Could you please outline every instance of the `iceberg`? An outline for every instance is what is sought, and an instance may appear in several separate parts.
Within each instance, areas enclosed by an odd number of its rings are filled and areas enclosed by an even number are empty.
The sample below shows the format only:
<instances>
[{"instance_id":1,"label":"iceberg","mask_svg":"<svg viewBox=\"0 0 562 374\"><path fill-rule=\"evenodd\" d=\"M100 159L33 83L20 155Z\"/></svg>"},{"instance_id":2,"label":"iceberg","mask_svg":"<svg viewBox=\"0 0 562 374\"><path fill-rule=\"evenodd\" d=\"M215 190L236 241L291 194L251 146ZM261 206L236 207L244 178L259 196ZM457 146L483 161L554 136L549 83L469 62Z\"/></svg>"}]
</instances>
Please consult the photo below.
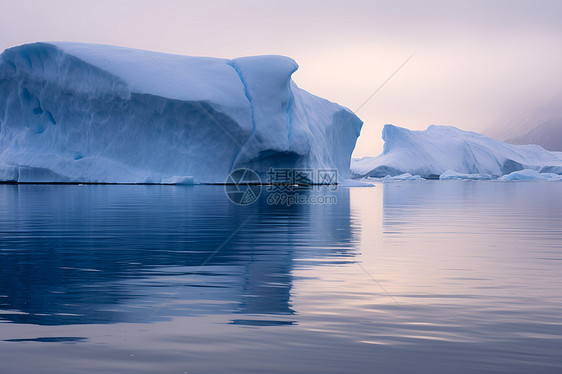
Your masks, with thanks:
<instances>
[{"instance_id":1,"label":"iceberg","mask_svg":"<svg viewBox=\"0 0 562 374\"><path fill-rule=\"evenodd\" d=\"M498 179L505 181L533 180L558 181L562 181L562 175L551 173L541 173L535 170L529 169L525 169L520 171L516 171L501 177Z\"/></svg>"},{"instance_id":2,"label":"iceberg","mask_svg":"<svg viewBox=\"0 0 562 374\"><path fill-rule=\"evenodd\" d=\"M437 126L433 125L422 131L414 131L391 125L384 125L382 137L385 142L382 154L377 157L367 157L352 160L351 169L355 177L393 177L406 173L432 179L466 179L481 179L496 178L517 171L529 169L539 172L562 172L562 152L550 152L537 145L514 145L505 143L474 132L464 131L451 126Z\"/></svg>"},{"instance_id":3,"label":"iceberg","mask_svg":"<svg viewBox=\"0 0 562 374\"><path fill-rule=\"evenodd\" d=\"M487 174L468 174L460 173L450 170L448 170L439 176L440 181L441 180L488 180L492 179L491 175Z\"/></svg>"},{"instance_id":4,"label":"iceberg","mask_svg":"<svg viewBox=\"0 0 562 374\"><path fill-rule=\"evenodd\" d=\"M421 176L417 175L413 175L409 173L399 174L401 175L392 176L388 175L381 179L385 182L399 181L420 180L422 180Z\"/></svg>"},{"instance_id":5,"label":"iceberg","mask_svg":"<svg viewBox=\"0 0 562 374\"><path fill-rule=\"evenodd\" d=\"M300 89L290 77L299 67L291 58L280 56L258 56L229 59L183 56L110 46L78 43L50 42L28 44L7 49L0 56L0 181L25 182L114 183L158 183L169 184L224 183L229 173L237 168L250 168L262 176L271 168L336 169L340 180L350 177L350 159L363 122L349 110Z\"/></svg>"},{"instance_id":6,"label":"iceberg","mask_svg":"<svg viewBox=\"0 0 562 374\"><path fill-rule=\"evenodd\" d=\"M338 187L375 187L375 185L372 181L365 179L366 180L351 179L348 179L344 180L338 184Z\"/></svg>"},{"instance_id":7,"label":"iceberg","mask_svg":"<svg viewBox=\"0 0 562 374\"><path fill-rule=\"evenodd\" d=\"M386 176L382 179L389 180L422 180L421 176L417 175L413 175L409 173L405 173L397 176L392 177L390 176Z\"/></svg>"},{"instance_id":8,"label":"iceberg","mask_svg":"<svg viewBox=\"0 0 562 374\"><path fill-rule=\"evenodd\" d=\"M161 184L180 185L194 185L195 183L194 178L190 176L176 176L168 178L162 179Z\"/></svg>"}]
</instances>

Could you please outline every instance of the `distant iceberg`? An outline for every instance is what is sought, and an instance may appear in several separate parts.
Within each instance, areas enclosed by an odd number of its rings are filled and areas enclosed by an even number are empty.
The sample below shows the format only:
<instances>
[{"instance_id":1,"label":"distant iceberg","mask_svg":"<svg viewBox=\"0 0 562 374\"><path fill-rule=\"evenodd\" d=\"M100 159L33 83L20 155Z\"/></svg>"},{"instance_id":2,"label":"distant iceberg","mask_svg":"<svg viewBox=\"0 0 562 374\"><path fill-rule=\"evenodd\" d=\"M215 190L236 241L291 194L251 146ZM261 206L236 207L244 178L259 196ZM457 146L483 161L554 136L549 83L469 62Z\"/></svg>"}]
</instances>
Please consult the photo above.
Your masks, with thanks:
<instances>
[{"instance_id":1,"label":"distant iceberg","mask_svg":"<svg viewBox=\"0 0 562 374\"><path fill-rule=\"evenodd\" d=\"M383 130L384 147L382 154L377 157L368 157L352 160L351 170L356 177L374 177L381 178L387 176L394 177L406 173L432 179L484 179L495 178L521 170L530 169L537 172L562 174L562 153L548 151L536 145L514 145L501 142L480 134L461 130L451 126L429 126L425 131L414 131L386 124Z\"/></svg>"},{"instance_id":2,"label":"distant iceberg","mask_svg":"<svg viewBox=\"0 0 562 374\"><path fill-rule=\"evenodd\" d=\"M223 183L232 169L248 167L263 175L272 167L283 168L337 169L340 179L350 177L349 163L362 123L351 111L298 88L291 78L298 66L292 59L281 56L262 56L227 59L182 56L109 46L74 43L33 43L4 50L0 58L0 181L30 182L164 183L168 184Z\"/></svg>"}]
</instances>

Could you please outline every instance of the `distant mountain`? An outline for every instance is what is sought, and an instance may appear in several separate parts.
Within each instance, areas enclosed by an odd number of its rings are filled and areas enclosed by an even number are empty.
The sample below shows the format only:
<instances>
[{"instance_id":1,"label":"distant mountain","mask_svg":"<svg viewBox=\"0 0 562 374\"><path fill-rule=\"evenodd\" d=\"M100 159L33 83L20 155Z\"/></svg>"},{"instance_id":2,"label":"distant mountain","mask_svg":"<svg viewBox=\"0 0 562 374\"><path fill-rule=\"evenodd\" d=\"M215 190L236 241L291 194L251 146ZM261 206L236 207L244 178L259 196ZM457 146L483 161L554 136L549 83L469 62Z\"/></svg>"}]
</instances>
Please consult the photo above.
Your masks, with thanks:
<instances>
[{"instance_id":1,"label":"distant mountain","mask_svg":"<svg viewBox=\"0 0 562 374\"><path fill-rule=\"evenodd\" d=\"M534 109L527 113L514 111L513 118L503 119L501 124L496 124L484 131L488 135L494 138L513 144L537 144L550 151L562 151L562 93L559 93L546 102L541 106Z\"/></svg>"},{"instance_id":2,"label":"distant mountain","mask_svg":"<svg viewBox=\"0 0 562 374\"><path fill-rule=\"evenodd\" d=\"M506 139L506 142L514 144L537 144L550 151L562 151L562 117L558 117L546 121L531 129L527 132L525 134Z\"/></svg>"}]
</instances>

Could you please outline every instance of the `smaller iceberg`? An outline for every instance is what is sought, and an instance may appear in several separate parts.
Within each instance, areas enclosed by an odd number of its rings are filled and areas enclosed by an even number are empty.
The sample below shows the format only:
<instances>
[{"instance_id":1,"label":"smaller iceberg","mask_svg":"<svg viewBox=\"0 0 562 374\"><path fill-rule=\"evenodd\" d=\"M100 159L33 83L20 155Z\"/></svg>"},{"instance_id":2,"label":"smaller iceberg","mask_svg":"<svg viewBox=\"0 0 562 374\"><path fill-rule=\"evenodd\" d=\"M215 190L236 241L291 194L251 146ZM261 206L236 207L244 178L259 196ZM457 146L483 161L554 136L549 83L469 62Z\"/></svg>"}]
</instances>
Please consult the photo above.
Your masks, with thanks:
<instances>
[{"instance_id":1,"label":"smaller iceberg","mask_svg":"<svg viewBox=\"0 0 562 374\"><path fill-rule=\"evenodd\" d=\"M382 178L378 177L365 177L361 179L362 181L371 182L384 182L384 183L396 181L405 181L420 180L424 180L423 178L418 175L413 175L409 173L405 173L400 175L392 176L388 175Z\"/></svg>"},{"instance_id":2,"label":"smaller iceberg","mask_svg":"<svg viewBox=\"0 0 562 374\"><path fill-rule=\"evenodd\" d=\"M388 176L395 177L407 173L429 179L479 179L483 176L495 178L517 171L528 169L544 172L558 173L562 172L562 152L550 152L537 145L515 145L502 142L474 132L464 131L451 126L429 126L425 131L414 131L391 125L385 125L381 136L385 142L382 154L376 157L367 157L352 160L351 169L355 177L371 177L382 178Z\"/></svg>"},{"instance_id":3,"label":"smaller iceberg","mask_svg":"<svg viewBox=\"0 0 562 374\"><path fill-rule=\"evenodd\" d=\"M450 170L448 170L441 174L439 178L441 180L488 180L492 179L491 175L487 174L474 174L460 173Z\"/></svg>"},{"instance_id":4,"label":"smaller iceberg","mask_svg":"<svg viewBox=\"0 0 562 374\"><path fill-rule=\"evenodd\" d=\"M375 185L372 180L366 179L361 180L353 179L346 179L338 183L338 187L375 187Z\"/></svg>"},{"instance_id":5,"label":"smaller iceberg","mask_svg":"<svg viewBox=\"0 0 562 374\"><path fill-rule=\"evenodd\" d=\"M499 178L500 180L507 181L534 180L555 181L562 181L562 175L551 173L541 173L535 170L525 169L526 170L516 171L511 173L503 176Z\"/></svg>"},{"instance_id":6,"label":"smaller iceberg","mask_svg":"<svg viewBox=\"0 0 562 374\"><path fill-rule=\"evenodd\" d=\"M195 181L193 176L173 176L173 177L162 179L161 184L172 185L194 185Z\"/></svg>"},{"instance_id":7,"label":"smaller iceberg","mask_svg":"<svg viewBox=\"0 0 562 374\"><path fill-rule=\"evenodd\" d=\"M421 176L417 175L413 175L409 173L405 173L395 176L391 176L389 175L385 176L382 180L386 182L393 181L397 181L416 180L420 180L424 179Z\"/></svg>"}]
</instances>

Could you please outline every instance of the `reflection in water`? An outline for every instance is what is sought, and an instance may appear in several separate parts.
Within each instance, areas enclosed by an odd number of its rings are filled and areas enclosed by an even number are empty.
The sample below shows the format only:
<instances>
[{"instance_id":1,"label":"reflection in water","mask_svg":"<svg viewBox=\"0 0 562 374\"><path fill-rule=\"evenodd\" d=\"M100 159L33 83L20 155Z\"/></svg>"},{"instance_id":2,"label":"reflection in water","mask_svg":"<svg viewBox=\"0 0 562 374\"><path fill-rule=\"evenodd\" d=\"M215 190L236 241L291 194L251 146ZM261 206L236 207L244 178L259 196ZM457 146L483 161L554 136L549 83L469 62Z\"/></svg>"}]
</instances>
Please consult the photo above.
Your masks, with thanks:
<instances>
[{"instance_id":1,"label":"reflection in water","mask_svg":"<svg viewBox=\"0 0 562 374\"><path fill-rule=\"evenodd\" d=\"M13 342L40 342L45 343L49 342L56 343L74 343L87 340L83 337L39 337L41 338L27 339L7 339L4 341Z\"/></svg>"},{"instance_id":2,"label":"reflection in water","mask_svg":"<svg viewBox=\"0 0 562 374\"><path fill-rule=\"evenodd\" d=\"M0 210L0 277L0 317L13 322L47 325L82 324L149 321L169 316L224 312L224 308L243 314L294 314L290 301L293 261L301 249L309 247L322 248L314 255L325 257L338 256L322 227L333 233L341 243L351 243L348 190L338 191L339 205L317 205L269 206L264 193L259 203L244 207L234 205L226 198L222 187L108 186L0 185ZM202 289L213 289L211 298L222 301L222 307L210 304L205 307L193 302L177 302L178 296L186 300L201 297ZM236 319L235 323L261 324L267 322ZM183 291L188 286L192 291Z\"/></svg>"},{"instance_id":3,"label":"reflection in water","mask_svg":"<svg viewBox=\"0 0 562 374\"><path fill-rule=\"evenodd\" d=\"M562 183L534 182L530 183L414 181L323 192L337 196L337 204L269 206L265 192L257 203L242 208L229 202L221 186L64 186L0 185L0 359L3 372L81 373L93 372L286 373L562 373L562 296L560 286L562 267Z\"/></svg>"}]
</instances>

